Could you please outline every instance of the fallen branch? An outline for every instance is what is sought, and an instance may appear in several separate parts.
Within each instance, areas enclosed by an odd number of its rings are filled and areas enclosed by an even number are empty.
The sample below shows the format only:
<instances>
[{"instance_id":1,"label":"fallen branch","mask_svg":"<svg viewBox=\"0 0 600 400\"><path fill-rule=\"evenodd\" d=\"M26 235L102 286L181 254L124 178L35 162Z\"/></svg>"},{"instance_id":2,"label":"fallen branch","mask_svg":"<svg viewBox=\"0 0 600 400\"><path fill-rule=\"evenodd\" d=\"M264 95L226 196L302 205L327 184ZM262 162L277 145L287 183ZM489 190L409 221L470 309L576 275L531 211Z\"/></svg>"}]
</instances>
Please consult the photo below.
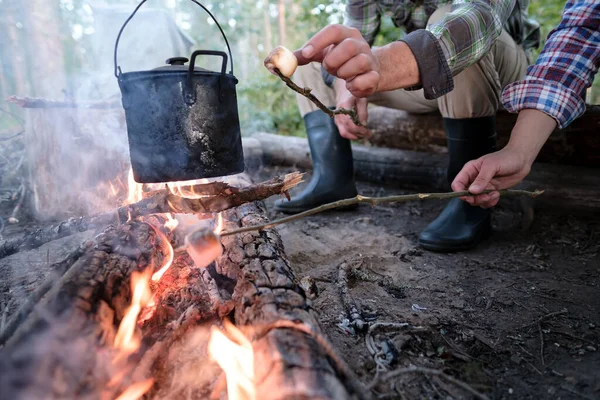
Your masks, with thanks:
<instances>
[{"instance_id":1,"label":"fallen branch","mask_svg":"<svg viewBox=\"0 0 600 400\"><path fill-rule=\"evenodd\" d=\"M402 195L383 197L367 197L359 195L353 198L345 199L330 203L287 217L282 218L265 224L241 228L224 232L219 236L227 236L252 231L268 229L284 223L290 222L312 215L336 208L349 206L362 203L366 203L375 206L380 203L397 202L403 202L428 199L450 199L468 196L473 196L469 191L461 191L459 192L437 193L421 193L406 195ZM500 196L526 196L534 198L542 194L544 191L538 190L534 191L516 190L499 190ZM491 190L487 190L482 193L491 193Z\"/></svg>"},{"instance_id":2,"label":"fallen branch","mask_svg":"<svg viewBox=\"0 0 600 400\"><path fill-rule=\"evenodd\" d=\"M89 216L69 219L47 227L0 242L0 259L24 250L36 249L46 243L84 231L95 229L102 229L111 224L123 223L141 216L163 213L179 213L192 214L220 212L253 201L262 200L277 194L287 195L287 191L299 184L302 180L303 174L295 172L282 177L276 177L261 183L240 188L217 182L195 186L197 196L204 193L212 194L206 197L186 198L173 194L167 189L157 191L148 197L136 203L120 207L115 211Z\"/></svg>"},{"instance_id":3,"label":"fallen branch","mask_svg":"<svg viewBox=\"0 0 600 400\"><path fill-rule=\"evenodd\" d=\"M224 186L222 182L197 186L205 186L206 190L212 190L212 195L204 197L188 198L173 194L167 189L155 192L150 196L136 203L120 207L117 211L118 217L121 224L129 219L160 213L191 214L212 213L224 211L253 201L262 200L277 194L285 195L292 188L301 183L303 174L295 172L282 177L276 177L262 183L242 188L236 188L228 185ZM212 189L207 188L213 185Z\"/></svg>"},{"instance_id":4,"label":"fallen branch","mask_svg":"<svg viewBox=\"0 0 600 400\"><path fill-rule=\"evenodd\" d=\"M122 106L121 101L110 101L88 102L76 102L71 100L63 101L40 98L22 97L11 95L5 100L8 102L23 108L83 108L106 109L112 109L121 108Z\"/></svg>"},{"instance_id":5,"label":"fallen branch","mask_svg":"<svg viewBox=\"0 0 600 400\"><path fill-rule=\"evenodd\" d=\"M487 396L477 391L466 383L446 374L439 370L428 368L413 366L409 366L409 367L397 369L383 375L368 386L371 391L380 383L385 382L404 374L411 373L420 373L428 375L438 376L459 387L467 391L477 398L483 400L490 400Z\"/></svg>"},{"instance_id":6,"label":"fallen branch","mask_svg":"<svg viewBox=\"0 0 600 400\"><path fill-rule=\"evenodd\" d=\"M289 78L285 76L276 68L274 70L277 74L286 84L290 88L301 95L307 98L311 101L320 109L327 114L332 118L336 115L349 115L355 125L365 127L365 125L361 123L358 117L355 109L335 108L337 109L332 110L326 106L315 96L311 93L313 89L309 88L301 88L296 84Z\"/></svg>"}]
</instances>

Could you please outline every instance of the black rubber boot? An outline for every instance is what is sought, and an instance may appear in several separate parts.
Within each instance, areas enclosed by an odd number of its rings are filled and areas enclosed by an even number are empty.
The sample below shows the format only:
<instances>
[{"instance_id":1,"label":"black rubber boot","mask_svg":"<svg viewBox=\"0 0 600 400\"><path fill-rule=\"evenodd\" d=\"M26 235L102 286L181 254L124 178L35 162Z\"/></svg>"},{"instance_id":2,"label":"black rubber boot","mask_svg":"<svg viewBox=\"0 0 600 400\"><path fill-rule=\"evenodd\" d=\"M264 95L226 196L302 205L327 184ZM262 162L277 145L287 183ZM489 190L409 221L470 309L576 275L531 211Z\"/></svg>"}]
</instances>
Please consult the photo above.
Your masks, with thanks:
<instances>
[{"instance_id":1,"label":"black rubber boot","mask_svg":"<svg viewBox=\"0 0 600 400\"><path fill-rule=\"evenodd\" d=\"M306 114L304 118L313 166L313 172L312 179L301 193L292 197L292 201L282 200L275 202L275 210L286 213L294 214L331 202L356 196L357 192L354 179L354 173L352 151L349 140L341 137L333 119L321 111L317 110Z\"/></svg>"},{"instance_id":2,"label":"black rubber boot","mask_svg":"<svg viewBox=\"0 0 600 400\"><path fill-rule=\"evenodd\" d=\"M491 234L491 210L473 206L459 199L452 199L440 215L419 235L419 243L424 249L440 252L451 252L469 249ZM495 116L467 119L444 119L444 125L447 137L449 153L448 180L450 184L464 165L469 161L495 151L496 145Z\"/></svg>"}]
</instances>

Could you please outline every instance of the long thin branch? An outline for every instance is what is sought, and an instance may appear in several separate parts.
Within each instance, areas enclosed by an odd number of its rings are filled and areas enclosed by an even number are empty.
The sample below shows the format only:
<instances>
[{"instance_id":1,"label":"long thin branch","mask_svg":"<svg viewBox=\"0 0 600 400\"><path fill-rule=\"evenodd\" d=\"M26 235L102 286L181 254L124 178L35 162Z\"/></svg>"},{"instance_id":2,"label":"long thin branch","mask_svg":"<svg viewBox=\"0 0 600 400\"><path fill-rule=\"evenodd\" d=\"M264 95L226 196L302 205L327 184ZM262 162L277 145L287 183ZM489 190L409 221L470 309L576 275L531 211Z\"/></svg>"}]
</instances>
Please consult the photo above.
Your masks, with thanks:
<instances>
[{"instance_id":1,"label":"long thin branch","mask_svg":"<svg viewBox=\"0 0 600 400\"><path fill-rule=\"evenodd\" d=\"M450 376L439 370L428 368L412 366L405 368L400 368L385 374L371 384L367 387L372 390L378 384L382 382L388 381L403 374L410 373L422 373L422 374L438 376L457 386L458 386L467 391L477 398L483 400L490 400L487 396L477 391L466 383Z\"/></svg>"},{"instance_id":2,"label":"long thin branch","mask_svg":"<svg viewBox=\"0 0 600 400\"><path fill-rule=\"evenodd\" d=\"M274 70L277 74L286 84L290 88L296 92L307 98L311 101L320 109L327 114L332 118L336 115L342 114L350 116L350 117L355 125L365 127L360 121L357 114L355 109L337 108L332 110L323 104L317 97L312 94L312 88L301 88L296 84L289 78L285 76L276 68Z\"/></svg>"},{"instance_id":3,"label":"long thin branch","mask_svg":"<svg viewBox=\"0 0 600 400\"><path fill-rule=\"evenodd\" d=\"M160 190L139 202L121 207L116 210L90 216L69 219L41 229L2 241L0 241L0 259L24 250L36 249L46 243L84 231L104 228L108 225L118 223L124 223L131 219L154 214L167 213L179 213L192 214L220 212L252 201L263 200L274 195L283 194L287 196L287 192L302 181L303 174L295 172L282 177L276 177L264 182L240 188L230 186L221 182L217 182L195 186L196 194L211 193L208 197L192 198L187 198L172 194L168 189Z\"/></svg>"},{"instance_id":4,"label":"long thin branch","mask_svg":"<svg viewBox=\"0 0 600 400\"><path fill-rule=\"evenodd\" d=\"M252 231L259 231L271 228L278 225L296 220L332 209L363 203L366 203L375 206L380 203L397 202L403 202L428 199L450 199L474 195L467 191L460 192L434 193L421 193L406 195L402 195L383 197L367 197L359 195L353 198L345 199L330 203L290 216L279 219L268 223L236 229L221 233L220 236L227 236ZM534 198L542 194L545 191L539 190L534 191L518 190L499 190L500 196L528 196ZM491 190L487 190L482 193L491 193Z\"/></svg>"}]
</instances>

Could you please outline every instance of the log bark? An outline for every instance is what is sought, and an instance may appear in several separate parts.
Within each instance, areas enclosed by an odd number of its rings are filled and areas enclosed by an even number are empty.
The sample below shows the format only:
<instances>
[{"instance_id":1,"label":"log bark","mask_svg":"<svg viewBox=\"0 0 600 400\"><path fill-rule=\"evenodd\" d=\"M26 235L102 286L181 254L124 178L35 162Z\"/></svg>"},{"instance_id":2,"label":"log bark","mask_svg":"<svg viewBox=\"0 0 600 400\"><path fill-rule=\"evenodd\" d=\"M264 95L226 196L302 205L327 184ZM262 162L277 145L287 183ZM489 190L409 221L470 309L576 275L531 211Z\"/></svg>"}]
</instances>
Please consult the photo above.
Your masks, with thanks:
<instances>
[{"instance_id":1,"label":"log bark","mask_svg":"<svg viewBox=\"0 0 600 400\"><path fill-rule=\"evenodd\" d=\"M439 113L417 115L398 110L381 107L370 107L369 112L369 127L375 134L367 141L374 146L399 149L440 153L446 153L446 142L442 119ZM555 131L542 149L537 159L538 162L593 167L600 167L600 137L596 134L600 129L600 106L588 106L586 113L565 129ZM499 146L503 147L507 143L518 116L501 109L496 116L496 124Z\"/></svg>"},{"instance_id":2,"label":"log bark","mask_svg":"<svg viewBox=\"0 0 600 400\"><path fill-rule=\"evenodd\" d=\"M427 191L450 191L446 176L447 155L404 150L370 147L359 145L353 145L353 153L356 178L367 182L402 186L411 189ZM535 204L544 207L583 213L597 212L600 208L600 177L594 168L535 163L531 172L519 188L530 190L545 190L545 194L534 199ZM308 144L305 139L260 133L247 138L244 145L252 148L254 157L260 157L263 163L269 165L283 165L309 169L312 165ZM262 152L257 150L260 145Z\"/></svg>"},{"instance_id":3,"label":"log bark","mask_svg":"<svg viewBox=\"0 0 600 400\"><path fill-rule=\"evenodd\" d=\"M259 232L250 232L222 239L226 254L216 263L215 271L219 276L236 280L232 296L235 305L234 318L235 324L242 327L254 337L253 345L255 364L256 398L263 399L311 398L318 399L364 398L356 379L343 365L333 365L326 353L328 347L314 338L322 338L317 315L297 281L286 257L280 235L274 228ZM226 230L268 222L264 205L260 203L250 203L228 212ZM290 326L270 329L282 321L307 327L314 333L310 335Z\"/></svg>"},{"instance_id":4,"label":"log bark","mask_svg":"<svg viewBox=\"0 0 600 400\"><path fill-rule=\"evenodd\" d=\"M236 187L223 182L216 182L191 186L184 189L184 195L206 195L206 197L194 198L188 198L173 194L167 189L159 190L148 193L146 198L136 203L120 207L114 211L84 217L72 218L32 232L0 241L0 259L24 250L31 250L51 241L84 231L103 228L110 224L123 223L135 218L161 213L197 214L219 212L248 202L264 199L274 195L287 195L288 190L300 183L303 174L297 173L292 173L282 177L276 177L264 182L244 187Z\"/></svg>"},{"instance_id":5,"label":"log bark","mask_svg":"<svg viewBox=\"0 0 600 400\"><path fill-rule=\"evenodd\" d=\"M165 254L164 247L158 244L159 239L153 228L146 223L130 222L124 225L108 228L86 247L85 252L70 267L66 273L53 287L7 342L0 355L0 378L3 395L7 398L95 398L103 391L115 372L109 356L117 326L130 302L130 275L132 271L145 269L163 261Z\"/></svg>"}]
</instances>

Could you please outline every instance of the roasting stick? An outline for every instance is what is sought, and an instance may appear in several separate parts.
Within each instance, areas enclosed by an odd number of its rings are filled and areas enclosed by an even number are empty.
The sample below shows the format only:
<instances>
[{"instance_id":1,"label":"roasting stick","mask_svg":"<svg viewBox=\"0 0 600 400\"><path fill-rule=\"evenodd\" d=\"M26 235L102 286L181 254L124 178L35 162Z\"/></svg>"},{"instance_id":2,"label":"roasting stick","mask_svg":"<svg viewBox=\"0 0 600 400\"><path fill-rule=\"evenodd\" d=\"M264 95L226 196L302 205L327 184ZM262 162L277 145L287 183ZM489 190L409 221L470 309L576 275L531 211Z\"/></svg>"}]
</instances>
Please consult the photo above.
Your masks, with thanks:
<instances>
[{"instance_id":1,"label":"roasting stick","mask_svg":"<svg viewBox=\"0 0 600 400\"><path fill-rule=\"evenodd\" d=\"M293 53L283 46L278 46L270 52L264 61L265 67L279 76L279 78L285 82L288 87L311 101L321 110L332 118L336 115L349 115L355 125L365 127L359 120L356 109L337 108L332 110L323 104L317 97L312 94L312 88L301 88L290 79L298 65L297 59Z\"/></svg>"},{"instance_id":2,"label":"roasting stick","mask_svg":"<svg viewBox=\"0 0 600 400\"><path fill-rule=\"evenodd\" d=\"M401 202L430 199L450 199L474 195L467 191L461 191L459 192L435 193L421 193L406 195L400 195L384 197L369 197L358 195L355 197L325 204L298 214L276 220L269 223L235 229L220 233L221 237L252 231L260 231L274 227L278 225L293 221L331 209L365 203L375 206L380 203ZM521 190L499 190L500 196L526 196L534 198L545 192L542 190L531 191ZM491 190L487 190L482 193L489 193L494 192Z\"/></svg>"}]
</instances>

